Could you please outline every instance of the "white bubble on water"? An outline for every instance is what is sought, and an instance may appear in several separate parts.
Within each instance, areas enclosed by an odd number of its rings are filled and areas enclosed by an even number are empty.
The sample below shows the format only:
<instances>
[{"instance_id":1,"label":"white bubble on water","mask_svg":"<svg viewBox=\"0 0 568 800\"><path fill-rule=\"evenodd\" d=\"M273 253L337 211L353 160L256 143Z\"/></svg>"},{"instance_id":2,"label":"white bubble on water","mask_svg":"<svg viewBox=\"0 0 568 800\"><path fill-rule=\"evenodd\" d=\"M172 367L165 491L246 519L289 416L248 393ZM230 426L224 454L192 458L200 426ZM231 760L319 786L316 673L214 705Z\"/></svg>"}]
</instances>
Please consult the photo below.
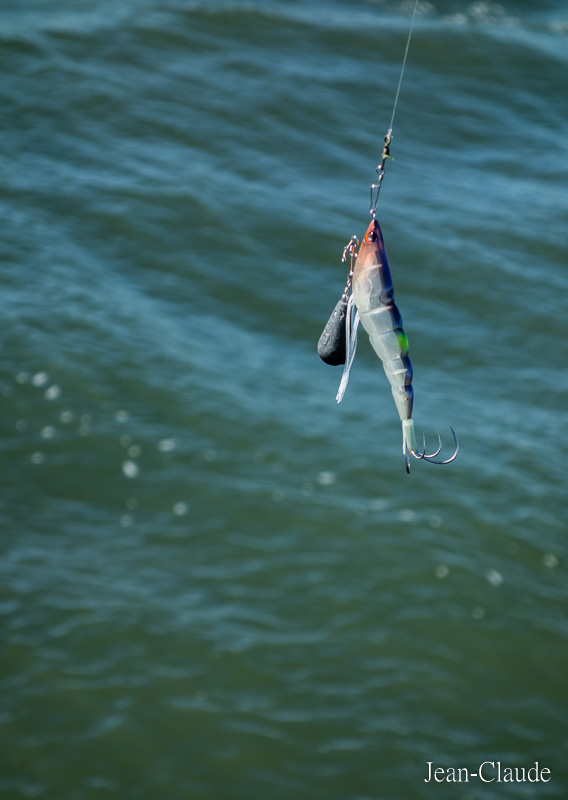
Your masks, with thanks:
<instances>
[{"instance_id":1,"label":"white bubble on water","mask_svg":"<svg viewBox=\"0 0 568 800\"><path fill-rule=\"evenodd\" d=\"M74 417L73 411L66 409L61 412L59 417L60 423L67 424L73 421Z\"/></svg>"},{"instance_id":2,"label":"white bubble on water","mask_svg":"<svg viewBox=\"0 0 568 800\"><path fill-rule=\"evenodd\" d=\"M129 413L125 410L120 410L116 412L115 417L116 421L122 423L127 422L130 416Z\"/></svg>"},{"instance_id":3,"label":"white bubble on water","mask_svg":"<svg viewBox=\"0 0 568 800\"><path fill-rule=\"evenodd\" d=\"M30 459L33 464L43 464L45 460L45 455L44 453L40 451L36 451L31 455Z\"/></svg>"},{"instance_id":4,"label":"white bubble on water","mask_svg":"<svg viewBox=\"0 0 568 800\"><path fill-rule=\"evenodd\" d=\"M54 400L60 397L61 393L61 389L58 385L54 384L46 390L44 395L46 399L50 400Z\"/></svg>"},{"instance_id":5,"label":"white bubble on water","mask_svg":"<svg viewBox=\"0 0 568 800\"><path fill-rule=\"evenodd\" d=\"M173 512L176 516L182 516L188 513L188 505L184 502L180 502L175 503L172 508Z\"/></svg>"},{"instance_id":6,"label":"white bubble on water","mask_svg":"<svg viewBox=\"0 0 568 800\"><path fill-rule=\"evenodd\" d=\"M503 577L497 570L491 569L486 572L485 576L488 582L495 587L500 586L503 582Z\"/></svg>"},{"instance_id":7,"label":"white bubble on water","mask_svg":"<svg viewBox=\"0 0 568 800\"><path fill-rule=\"evenodd\" d=\"M322 486L325 486L334 484L336 480L336 476L334 472L330 471L320 471L317 475L316 479L318 484Z\"/></svg>"},{"instance_id":8,"label":"white bubble on water","mask_svg":"<svg viewBox=\"0 0 568 800\"><path fill-rule=\"evenodd\" d=\"M435 572L436 577L440 579L444 579L448 576L450 571L447 565L441 564L436 567Z\"/></svg>"},{"instance_id":9,"label":"white bubble on water","mask_svg":"<svg viewBox=\"0 0 568 800\"><path fill-rule=\"evenodd\" d=\"M413 521L418 517L415 511L411 509L401 509L398 516L399 516L400 521L407 522L411 522Z\"/></svg>"},{"instance_id":10,"label":"white bubble on water","mask_svg":"<svg viewBox=\"0 0 568 800\"><path fill-rule=\"evenodd\" d=\"M42 438L46 439L50 439L54 437L56 432L56 431L55 427L51 426L44 426L41 430L40 434Z\"/></svg>"},{"instance_id":11,"label":"white bubble on water","mask_svg":"<svg viewBox=\"0 0 568 800\"><path fill-rule=\"evenodd\" d=\"M49 376L47 372L42 371L37 373L33 376L31 381L33 386L38 387L43 387L49 381Z\"/></svg>"},{"instance_id":12,"label":"white bubble on water","mask_svg":"<svg viewBox=\"0 0 568 800\"><path fill-rule=\"evenodd\" d=\"M122 471L126 477L132 479L137 477L139 473L139 468L135 462L131 460L125 460L122 464Z\"/></svg>"},{"instance_id":13,"label":"white bubble on water","mask_svg":"<svg viewBox=\"0 0 568 800\"><path fill-rule=\"evenodd\" d=\"M555 554L551 553L546 553L543 558L543 565L549 568L554 568L558 566L559 560Z\"/></svg>"},{"instance_id":14,"label":"white bubble on water","mask_svg":"<svg viewBox=\"0 0 568 800\"><path fill-rule=\"evenodd\" d=\"M471 616L475 619L481 619L485 616L485 612L483 608L479 606L477 606L472 609Z\"/></svg>"},{"instance_id":15,"label":"white bubble on water","mask_svg":"<svg viewBox=\"0 0 568 800\"><path fill-rule=\"evenodd\" d=\"M133 523L133 519L132 515L128 514L123 514L120 519L120 523L122 527L130 527Z\"/></svg>"},{"instance_id":16,"label":"white bubble on water","mask_svg":"<svg viewBox=\"0 0 568 800\"><path fill-rule=\"evenodd\" d=\"M159 441L157 446L159 451L164 452L170 452L174 450L178 445L177 439L173 438L165 439Z\"/></svg>"}]
</instances>

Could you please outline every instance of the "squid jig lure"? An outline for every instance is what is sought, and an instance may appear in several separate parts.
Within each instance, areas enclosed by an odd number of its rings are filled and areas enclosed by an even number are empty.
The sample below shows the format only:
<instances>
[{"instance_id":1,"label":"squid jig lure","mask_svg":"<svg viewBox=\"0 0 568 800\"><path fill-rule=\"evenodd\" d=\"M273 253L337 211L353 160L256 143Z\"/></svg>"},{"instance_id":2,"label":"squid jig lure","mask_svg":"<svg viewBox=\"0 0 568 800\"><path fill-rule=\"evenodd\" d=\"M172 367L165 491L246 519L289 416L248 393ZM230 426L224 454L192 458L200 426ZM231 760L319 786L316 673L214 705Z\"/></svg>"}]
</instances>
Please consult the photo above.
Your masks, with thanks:
<instances>
[{"instance_id":1,"label":"squid jig lure","mask_svg":"<svg viewBox=\"0 0 568 800\"><path fill-rule=\"evenodd\" d=\"M450 426L455 444L454 454L444 460L436 460L442 449L442 441L438 433L438 449L428 454L424 435L422 451L418 448L412 411L413 407L412 369L407 338L402 327L402 317L394 298L394 288L382 232L376 214L378 199L385 171L385 164L390 155L392 128L418 4L417 0L413 15L389 129L385 137L381 161L375 170L379 180L371 185L370 221L361 244L356 236L352 236L343 251L342 262L350 258L350 269L345 288L321 335L318 345L318 353L325 362L332 365L345 365L336 399L338 403L343 399L356 350L358 328L360 323L369 336L373 348L381 361L390 385L396 408L402 423L403 449L407 473L410 473L410 457L436 464L449 464L458 457L459 443L454 429Z\"/></svg>"}]
</instances>

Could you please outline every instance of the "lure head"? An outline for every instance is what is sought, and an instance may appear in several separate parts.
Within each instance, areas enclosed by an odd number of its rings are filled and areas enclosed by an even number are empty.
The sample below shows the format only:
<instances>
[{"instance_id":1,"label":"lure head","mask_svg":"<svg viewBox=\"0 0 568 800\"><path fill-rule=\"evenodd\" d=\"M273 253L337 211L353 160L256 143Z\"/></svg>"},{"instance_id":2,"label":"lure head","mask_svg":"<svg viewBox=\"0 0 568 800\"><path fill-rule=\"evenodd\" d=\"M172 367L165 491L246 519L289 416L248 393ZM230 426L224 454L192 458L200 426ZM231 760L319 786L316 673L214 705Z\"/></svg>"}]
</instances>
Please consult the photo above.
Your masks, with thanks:
<instances>
[{"instance_id":1,"label":"lure head","mask_svg":"<svg viewBox=\"0 0 568 800\"><path fill-rule=\"evenodd\" d=\"M388 269L388 263L383 236L381 230L379 223L374 217L369 224L362 241L359 250L356 264L355 271L379 265L384 266Z\"/></svg>"},{"instance_id":2,"label":"lure head","mask_svg":"<svg viewBox=\"0 0 568 800\"><path fill-rule=\"evenodd\" d=\"M394 292L392 279L383 237L380 226L374 217L369 224L360 246L354 268L352 283L352 291L356 305L359 311L363 316L364 311L381 305L388 306L394 304Z\"/></svg>"},{"instance_id":3,"label":"lure head","mask_svg":"<svg viewBox=\"0 0 568 800\"><path fill-rule=\"evenodd\" d=\"M369 245L373 246L377 246L377 242L382 242L383 239L381 230L378 221L374 217L370 223L363 238L363 242Z\"/></svg>"}]
</instances>

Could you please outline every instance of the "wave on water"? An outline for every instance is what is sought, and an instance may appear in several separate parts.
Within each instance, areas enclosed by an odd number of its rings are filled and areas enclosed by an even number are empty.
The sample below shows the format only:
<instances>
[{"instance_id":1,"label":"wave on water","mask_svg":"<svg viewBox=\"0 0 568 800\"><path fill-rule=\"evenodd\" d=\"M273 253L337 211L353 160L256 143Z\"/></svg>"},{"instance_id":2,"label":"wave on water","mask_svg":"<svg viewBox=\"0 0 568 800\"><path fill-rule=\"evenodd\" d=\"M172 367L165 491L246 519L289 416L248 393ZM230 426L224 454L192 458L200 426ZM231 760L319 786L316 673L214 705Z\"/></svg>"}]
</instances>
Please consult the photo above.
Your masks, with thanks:
<instances>
[{"instance_id":1,"label":"wave on water","mask_svg":"<svg viewBox=\"0 0 568 800\"><path fill-rule=\"evenodd\" d=\"M403 30L414 9L414 0L366 0L347 10L344 3L337 0L322 2L255 2L236 0L193 0L189 2L174 0L156 5L155 0L123 0L119 3L104 0L93 10L56 10L48 3L36 2L33 9L8 4L5 10L1 37L6 38L32 38L37 32L78 34L119 27L125 24L133 27L167 29L173 34L169 25L170 14L179 14L192 17L214 18L227 27L234 26L236 21L240 21L234 33L246 31L247 26L242 23L249 20L253 27L249 30L254 33L254 19L264 19L317 27L324 30L351 31L378 31L387 28ZM528 5L523 2L500 3L489 0L475 0L466 4L452 0L419 0L416 13L417 19L426 22L431 30L433 25L526 27L535 32L539 30L565 31L568 24L563 4L558 1Z\"/></svg>"}]
</instances>

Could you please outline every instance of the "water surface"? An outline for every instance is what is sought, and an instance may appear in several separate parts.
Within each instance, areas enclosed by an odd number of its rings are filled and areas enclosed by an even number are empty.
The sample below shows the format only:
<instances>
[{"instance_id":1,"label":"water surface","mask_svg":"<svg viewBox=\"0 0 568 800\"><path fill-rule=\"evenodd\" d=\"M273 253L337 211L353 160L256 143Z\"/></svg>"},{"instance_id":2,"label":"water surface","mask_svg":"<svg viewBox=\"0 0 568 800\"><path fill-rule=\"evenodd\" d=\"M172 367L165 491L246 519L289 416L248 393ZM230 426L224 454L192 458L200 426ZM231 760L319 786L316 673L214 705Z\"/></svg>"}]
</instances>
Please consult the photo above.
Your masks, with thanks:
<instances>
[{"instance_id":1,"label":"water surface","mask_svg":"<svg viewBox=\"0 0 568 800\"><path fill-rule=\"evenodd\" d=\"M0 363L2 484L1 496L2 729L1 796L48 798L403 800L411 798L565 798L568 790L566 709L568 657L565 476L567 415L566 238L568 17L563 3L420 2L378 211L414 364L415 422L431 441L454 425L461 442L460 458L448 468L418 463L405 475L399 422L383 371L363 335L343 404L334 403L340 371L318 360L315 342L346 281L341 251L351 234L362 235L368 223L368 193L392 109L412 9L407 2L185 2L181 0L6 4L1 14L3 137L1 174L3 321ZM485 760L552 770L549 783L426 784L427 762L474 771Z\"/></svg>"}]
</instances>

